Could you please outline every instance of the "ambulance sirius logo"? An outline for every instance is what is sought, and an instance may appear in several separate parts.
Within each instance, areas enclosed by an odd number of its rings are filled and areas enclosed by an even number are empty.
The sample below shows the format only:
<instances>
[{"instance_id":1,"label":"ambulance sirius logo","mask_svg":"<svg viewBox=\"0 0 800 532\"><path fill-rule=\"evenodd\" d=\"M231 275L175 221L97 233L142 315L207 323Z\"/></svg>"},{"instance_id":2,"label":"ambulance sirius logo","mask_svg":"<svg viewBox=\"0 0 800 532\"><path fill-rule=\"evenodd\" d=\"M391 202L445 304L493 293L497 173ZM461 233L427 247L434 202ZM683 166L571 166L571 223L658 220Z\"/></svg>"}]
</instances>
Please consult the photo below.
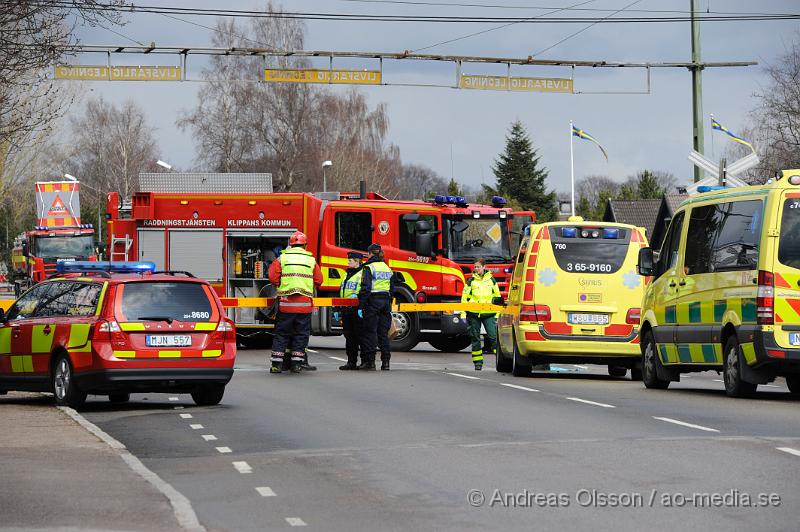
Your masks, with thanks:
<instances>
[{"instance_id":1,"label":"ambulance sirius logo","mask_svg":"<svg viewBox=\"0 0 800 532\"><path fill-rule=\"evenodd\" d=\"M48 216L64 216L70 214L64 203L61 199L59 195L57 195L51 206L48 212Z\"/></svg>"}]
</instances>

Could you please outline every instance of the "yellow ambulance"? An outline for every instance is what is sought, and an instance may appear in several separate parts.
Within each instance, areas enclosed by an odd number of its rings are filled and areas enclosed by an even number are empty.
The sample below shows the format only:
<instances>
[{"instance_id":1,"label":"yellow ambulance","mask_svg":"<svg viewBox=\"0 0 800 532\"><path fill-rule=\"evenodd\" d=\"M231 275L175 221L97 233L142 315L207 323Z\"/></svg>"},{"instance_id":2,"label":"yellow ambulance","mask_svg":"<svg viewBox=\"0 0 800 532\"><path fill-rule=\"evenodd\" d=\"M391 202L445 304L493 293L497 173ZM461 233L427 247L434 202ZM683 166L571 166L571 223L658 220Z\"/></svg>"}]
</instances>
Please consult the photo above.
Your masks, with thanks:
<instances>
[{"instance_id":1,"label":"yellow ambulance","mask_svg":"<svg viewBox=\"0 0 800 532\"><path fill-rule=\"evenodd\" d=\"M625 376L629 368L633 380L641 379L638 333L640 309L646 279L638 275L636 267L639 250L647 245L644 229L632 225L601 222L585 222L581 217L572 217L568 222L554 222L529 226L521 243L510 285L507 305L498 318L497 372L511 372L516 376L530 375L533 366L552 362L569 363L588 363L606 365L611 376Z\"/></svg>"},{"instance_id":2,"label":"yellow ambulance","mask_svg":"<svg viewBox=\"0 0 800 532\"><path fill-rule=\"evenodd\" d=\"M766 185L705 191L691 196L676 210L659 254L648 247L640 251L639 272L653 278L646 291L642 306L641 348L644 383L649 388L667 388L671 381L679 381L681 373L711 370L723 371L725 391L729 396L742 397L753 395L758 384L765 384L784 375L791 392L800 395L800 170L785 170L779 179Z\"/></svg>"}]
</instances>

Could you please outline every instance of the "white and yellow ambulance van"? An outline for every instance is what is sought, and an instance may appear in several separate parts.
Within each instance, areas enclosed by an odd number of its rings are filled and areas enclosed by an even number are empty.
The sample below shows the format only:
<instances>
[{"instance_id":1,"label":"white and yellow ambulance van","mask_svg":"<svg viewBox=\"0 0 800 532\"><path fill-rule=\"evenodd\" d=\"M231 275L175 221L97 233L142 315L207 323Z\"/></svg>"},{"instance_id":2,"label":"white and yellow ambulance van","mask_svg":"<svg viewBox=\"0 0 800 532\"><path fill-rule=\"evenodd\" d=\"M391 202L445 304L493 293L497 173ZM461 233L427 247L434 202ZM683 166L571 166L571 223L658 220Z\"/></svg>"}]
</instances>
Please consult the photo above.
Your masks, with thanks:
<instances>
[{"instance_id":1,"label":"white and yellow ambulance van","mask_svg":"<svg viewBox=\"0 0 800 532\"><path fill-rule=\"evenodd\" d=\"M609 374L623 377L630 368L632 379L641 379L638 330L641 304L646 279L638 275L636 266L639 250L647 244L645 229L625 224L585 221L579 217L572 217L568 222L554 222L529 226L521 243L510 285L507 306L500 314L498 324L497 370L519 376L529 375L534 365L553 363L587 363L607 365Z\"/></svg>"},{"instance_id":2,"label":"white and yellow ambulance van","mask_svg":"<svg viewBox=\"0 0 800 532\"><path fill-rule=\"evenodd\" d=\"M758 384L766 384L781 376L785 377L791 393L800 394L800 170L784 170L781 178L765 185L705 191L691 196L675 211L659 254L649 248L642 249L639 259L639 272L654 279L647 288L642 307L641 345L644 383L649 388L667 388L671 381L679 381L681 373L714 370L723 372L725 391L730 396L741 397L753 395Z\"/></svg>"}]
</instances>

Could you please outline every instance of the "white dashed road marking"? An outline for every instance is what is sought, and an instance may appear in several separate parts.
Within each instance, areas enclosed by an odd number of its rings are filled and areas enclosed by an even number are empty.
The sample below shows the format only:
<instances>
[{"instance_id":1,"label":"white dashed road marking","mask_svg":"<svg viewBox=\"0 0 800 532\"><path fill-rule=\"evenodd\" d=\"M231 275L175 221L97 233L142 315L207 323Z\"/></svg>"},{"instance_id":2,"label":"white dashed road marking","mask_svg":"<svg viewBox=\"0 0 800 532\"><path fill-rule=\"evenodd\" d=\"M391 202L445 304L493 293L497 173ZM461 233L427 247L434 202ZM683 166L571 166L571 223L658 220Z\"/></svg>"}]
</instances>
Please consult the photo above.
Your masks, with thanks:
<instances>
[{"instance_id":1,"label":"white dashed road marking","mask_svg":"<svg viewBox=\"0 0 800 532\"><path fill-rule=\"evenodd\" d=\"M276 496L275 492L269 487L255 487L256 491L263 497L271 497Z\"/></svg>"},{"instance_id":2,"label":"white dashed road marking","mask_svg":"<svg viewBox=\"0 0 800 532\"><path fill-rule=\"evenodd\" d=\"M710 432L720 432L719 430L711 428L685 422L669 418L653 416L653 418L659 420L678 425L686 427L700 430Z\"/></svg>"},{"instance_id":3,"label":"white dashed road marking","mask_svg":"<svg viewBox=\"0 0 800 532\"><path fill-rule=\"evenodd\" d=\"M721 379L711 379L715 382L718 382L722 383L725 381Z\"/></svg>"},{"instance_id":4,"label":"white dashed road marking","mask_svg":"<svg viewBox=\"0 0 800 532\"><path fill-rule=\"evenodd\" d=\"M191 419L193 417L192 414L180 414L180 417L184 419Z\"/></svg>"},{"instance_id":5,"label":"white dashed road marking","mask_svg":"<svg viewBox=\"0 0 800 532\"><path fill-rule=\"evenodd\" d=\"M205 427L201 424L190 424L190 428L194 430L197 430L202 429Z\"/></svg>"},{"instance_id":6,"label":"white dashed road marking","mask_svg":"<svg viewBox=\"0 0 800 532\"><path fill-rule=\"evenodd\" d=\"M202 438L206 441L216 441L217 439L218 438L214 435L206 434L201 436L204 437Z\"/></svg>"},{"instance_id":7,"label":"white dashed road marking","mask_svg":"<svg viewBox=\"0 0 800 532\"><path fill-rule=\"evenodd\" d=\"M177 397L169 397L169 401L179 401L179 398Z\"/></svg>"},{"instance_id":8,"label":"white dashed road marking","mask_svg":"<svg viewBox=\"0 0 800 532\"><path fill-rule=\"evenodd\" d=\"M615 408L615 406L613 405L602 403L595 402L574 397L566 397L566 399L582 403L600 407L607 408Z\"/></svg>"},{"instance_id":9,"label":"white dashed road marking","mask_svg":"<svg viewBox=\"0 0 800 532\"><path fill-rule=\"evenodd\" d=\"M180 410L184 409L184 406L174 406L173 409L176 410Z\"/></svg>"},{"instance_id":10,"label":"white dashed road marking","mask_svg":"<svg viewBox=\"0 0 800 532\"><path fill-rule=\"evenodd\" d=\"M335 360L345 362L347 362L347 359L339 357L329 356L329 358Z\"/></svg>"},{"instance_id":11,"label":"white dashed road marking","mask_svg":"<svg viewBox=\"0 0 800 532\"><path fill-rule=\"evenodd\" d=\"M252 469L247 462L243 461L236 461L232 463L236 470L241 473L244 474L252 473Z\"/></svg>"},{"instance_id":12,"label":"white dashed road marking","mask_svg":"<svg viewBox=\"0 0 800 532\"><path fill-rule=\"evenodd\" d=\"M455 376L468 379L475 380L483 380L478 377L471 376L455 373L445 372L446 374Z\"/></svg>"},{"instance_id":13,"label":"white dashed road marking","mask_svg":"<svg viewBox=\"0 0 800 532\"><path fill-rule=\"evenodd\" d=\"M540 392L540 390L535 389L521 386L508 383L500 383L502 387L503 386L515 389L534 392Z\"/></svg>"},{"instance_id":14,"label":"white dashed road marking","mask_svg":"<svg viewBox=\"0 0 800 532\"><path fill-rule=\"evenodd\" d=\"M776 449L784 452L790 454L800 457L800 450L795 449L787 447L778 447Z\"/></svg>"},{"instance_id":15,"label":"white dashed road marking","mask_svg":"<svg viewBox=\"0 0 800 532\"><path fill-rule=\"evenodd\" d=\"M228 447L216 447L216 450L219 452L225 454L230 453L233 451Z\"/></svg>"},{"instance_id":16,"label":"white dashed road marking","mask_svg":"<svg viewBox=\"0 0 800 532\"><path fill-rule=\"evenodd\" d=\"M287 517L286 520L289 525L294 527L303 526L307 526L305 522L301 519L296 517Z\"/></svg>"}]
</instances>

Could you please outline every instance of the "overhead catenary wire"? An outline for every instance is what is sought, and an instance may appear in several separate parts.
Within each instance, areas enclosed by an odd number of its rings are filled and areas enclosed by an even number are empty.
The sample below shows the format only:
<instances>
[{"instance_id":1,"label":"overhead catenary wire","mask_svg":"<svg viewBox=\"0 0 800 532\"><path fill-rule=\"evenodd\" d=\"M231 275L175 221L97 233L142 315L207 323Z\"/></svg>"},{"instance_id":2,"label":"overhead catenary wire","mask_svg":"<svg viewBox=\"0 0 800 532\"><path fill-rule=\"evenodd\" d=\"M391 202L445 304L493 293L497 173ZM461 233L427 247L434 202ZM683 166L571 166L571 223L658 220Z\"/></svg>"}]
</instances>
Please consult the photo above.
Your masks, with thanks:
<instances>
[{"instance_id":1,"label":"overhead catenary wire","mask_svg":"<svg viewBox=\"0 0 800 532\"><path fill-rule=\"evenodd\" d=\"M125 6L95 3L93 10L126 13L149 13L191 16L285 18L290 19L343 21L382 22L439 23L506 23L515 22L529 24L545 23L550 24L584 24L593 22L618 24L627 23L681 23L693 20L690 15L662 16L618 17L614 18L585 16L573 17L550 17L546 18L532 17L470 16L438 15L399 15L351 13L298 12L282 11L278 12L245 10L199 8L188 8L168 6L133 5ZM702 22L730 22L800 20L800 14L785 13L767 14L723 14L707 13L697 17ZM75 8L74 2L63 0L29 0L32 5L70 9Z\"/></svg>"},{"instance_id":2,"label":"overhead catenary wire","mask_svg":"<svg viewBox=\"0 0 800 532\"><path fill-rule=\"evenodd\" d=\"M414 52L417 52L431 49L443 45L448 44L491 32L509 27L519 23L520 22L512 22L465 35L415 49ZM538 16L540 18L560 11L562 10L554 10ZM583 5L591 3L597 0L589 0L573 5L576 6Z\"/></svg>"}]
</instances>

